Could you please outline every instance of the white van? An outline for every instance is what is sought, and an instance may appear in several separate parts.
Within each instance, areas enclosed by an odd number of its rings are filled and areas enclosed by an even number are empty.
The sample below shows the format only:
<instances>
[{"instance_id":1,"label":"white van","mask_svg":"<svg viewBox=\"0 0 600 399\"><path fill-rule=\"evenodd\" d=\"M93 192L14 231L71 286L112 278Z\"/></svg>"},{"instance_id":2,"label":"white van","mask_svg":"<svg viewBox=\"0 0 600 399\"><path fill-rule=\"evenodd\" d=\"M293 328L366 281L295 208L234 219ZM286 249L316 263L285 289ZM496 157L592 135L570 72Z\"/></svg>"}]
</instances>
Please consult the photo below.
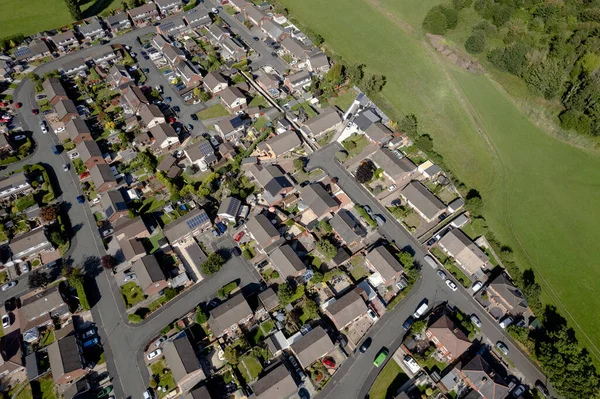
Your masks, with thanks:
<instances>
[{"instance_id":1,"label":"white van","mask_svg":"<svg viewBox=\"0 0 600 399\"><path fill-rule=\"evenodd\" d=\"M482 287L483 286L482 282L477 281L472 285L471 289L473 293L475 293L479 291Z\"/></svg>"},{"instance_id":2,"label":"white van","mask_svg":"<svg viewBox=\"0 0 600 399\"><path fill-rule=\"evenodd\" d=\"M424 300L421 304L413 314L413 316L415 319L419 319L427 310L428 309L428 305L427 300Z\"/></svg>"},{"instance_id":3,"label":"white van","mask_svg":"<svg viewBox=\"0 0 600 399\"><path fill-rule=\"evenodd\" d=\"M424 258L425 262L431 266L432 268L436 269L438 266L437 262L435 260L432 256L428 255L425 255Z\"/></svg>"},{"instance_id":4,"label":"white van","mask_svg":"<svg viewBox=\"0 0 600 399\"><path fill-rule=\"evenodd\" d=\"M407 356L404 357L403 361L410 371L415 374L420 370L420 366L417 363L412 357L407 355Z\"/></svg>"}]
</instances>

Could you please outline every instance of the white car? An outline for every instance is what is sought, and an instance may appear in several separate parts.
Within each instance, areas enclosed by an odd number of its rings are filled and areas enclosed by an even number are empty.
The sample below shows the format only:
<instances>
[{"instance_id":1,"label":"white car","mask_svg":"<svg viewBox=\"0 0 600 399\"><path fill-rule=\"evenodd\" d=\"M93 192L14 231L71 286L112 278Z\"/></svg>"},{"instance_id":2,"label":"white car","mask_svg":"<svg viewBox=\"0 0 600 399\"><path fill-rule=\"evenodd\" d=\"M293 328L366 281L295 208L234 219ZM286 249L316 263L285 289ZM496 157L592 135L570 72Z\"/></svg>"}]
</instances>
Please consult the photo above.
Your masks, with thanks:
<instances>
[{"instance_id":1,"label":"white car","mask_svg":"<svg viewBox=\"0 0 600 399\"><path fill-rule=\"evenodd\" d=\"M7 328L10 327L11 324L9 315L7 314L6 314L2 316L2 324L3 328Z\"/></svg>"},{"instance_id":2,"label":"white car","mask_svg":"<svg viewBox=\"0 0 600 399\"><path fill-rule=\"evenodd\" d=\"M152 360L156 358L162 354L162 349L156 349L148 354L147 357L148 360Z\"/></svg>"},{"instance_id":3,"label":"white car","mask_svg":"<svg viewBox=\"0 0 600 399\"><path fill-rule=\"evenodd\" d=\"M369 309L367 313L368 315L373 321L374 322L378 320L378 317L373 310Z\"/></svg>"},{"instance_id":4,"label":"white car","mask_svg":"<svg viewBox=\"0 0 600 399\"><path fill-rule=\"evenodd\" d=\"M484 285L480 282L478 281L476 282L475 282L471 288L472 292L475 293L479 291L482 287Z\"/></svg>"},{"instance_id":5,"label":"white car","mask_svg":"<svg viewBox=\"0 0 600 399\"><path fill-rule=\"evenodd\" d=\"M124 280L123 280L125 283L131 281L135 280L137 278L135 273L133 273L131 274L125 275Z\"/></svg>"},{"instance_id":6,"label":"white car","mask_svg":"<svg viewBox=\"0 0 600 399\"><path fill-rule=\"evenodd\" d=\"M48 131L44 123L42 121L40 124L40 128L43 134L44 132L44 134L48 133Z\"/></svg>"},{"instance_id":7,"label":"white car","mask_svg":"<svg viewBox=\"0 0 600 399\"><path fill-rule=\"evenodd\" d=\"M508 347L501 341L498 341L496 344L496 346L500 351L501 352L506 356L508 355L509 351Z\"/></svg>"},{"instance_id":8,"label":"white car","mask_svg":"<svg viewBox=\"0 0 600 399\"><path fill-rule=\"evenodd\" d=\"M395 190L397 187L396 185L392 185L388 187L388 191L390 191L390 192Z\"/></svg>"},{"instance_id":9,"label":"white car","mask_svg":"<svg viewBox=\"0 0 600 399\"><path fill-rule=\"evenodd\" d=\"M21 267L21 272L24 274L28 272L29 272L30 268L29 270L29 265L27 263L23 263L23 265Z\"/></svg>"},{"instance_id":10,"label":"white car","mask_svg":"<svg viewBox=\"0 0 600 399\"><path fill-rule=\"evenodd\" d=\"M68 165L70 164L65 164L63 165L63 169L65 172L69 171L70 166Z\"/></svg>"},{"instance_id":11,"label":"white car","mask_svg":"<svg viewBox=\"0 0 600 399\"><path fill-rule=\"evenodd\" d=\"M446 279L446 283L448 286L452 291L456 291L457 290L457 286L453 281L448 279L447 281Z\"/></svg>"},{"instance_id":12,"label":"white car","mask_svg":"<svg viewBox=\"0 0 600 399\"><path fill-rule=\"evenodd\" d=\"M160 347L164 341L165 342L167 339L167 337L165 336L160 337L156 342L155 340L155 347Z\"/></svg>"},{"instance_id":13,"label":"white car","mask_svg":"<svg viewBox=\"0 0 600 399\"><path fill-rule=\"evenodd\" d=\"M214 147L218 147L219 145L219 144L218 140L213 136L210 137L210 142Z\"/></svg>"},{"instance_id":14,"label":"white car","mask_svg":"<svg viewBox=\"0 0 600 399\"><path fill-rule=\"evenodd\" d=\"M64 127L60 127L54 130L55 133L59 133L65 130L65 128Z\"/></svg>"},{"instance_id":15,"label":"white car","mask_svg":"<svg viewBox=\"0 0 600 399\"><path fill-rule=\"evenodd\" d=\"M7 291L9 289L13 287L17 284L16 281L12 281L3 285L2 285L0 289L3 291Z\"/></svg>"},{"instance_id":16,"label":"white car","mask_svg":"<svg viewBox=\"0 0 600 399\"><path fill-rule=\"evenodd\" d=\"M217 14L219 13L219 10L216 8L212 8L212 13Z\"/></svg>"},{"instance_id":17,"label":"white car","mask_svg":"<svg viewBox=\"0 0 600 399\"><path fill-rule=\"evenodd\" d=\"M102 232L103 237L106 237L112 234L113 233L113 229L107 229Z\"/></svg>"},{"instance_id":18,"label":"white car","mask_svg":"<svg viewBox=\"0 0 600 399\"><path fill-rule=\"evenodd\" d=\"M69 154L69 158L72 159L78 158L80 156L78 152L73 152Z\"/></svg>"}]
</instances>

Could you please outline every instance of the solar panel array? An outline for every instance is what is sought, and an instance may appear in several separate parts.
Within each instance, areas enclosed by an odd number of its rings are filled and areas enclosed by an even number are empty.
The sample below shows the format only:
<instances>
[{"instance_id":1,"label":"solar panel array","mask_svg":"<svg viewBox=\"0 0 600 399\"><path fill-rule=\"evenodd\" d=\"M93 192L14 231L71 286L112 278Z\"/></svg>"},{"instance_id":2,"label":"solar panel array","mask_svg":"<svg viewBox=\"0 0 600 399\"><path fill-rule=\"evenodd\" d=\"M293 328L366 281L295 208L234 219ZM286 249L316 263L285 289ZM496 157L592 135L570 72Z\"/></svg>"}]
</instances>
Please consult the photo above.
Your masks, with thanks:
<instances>
[{"instance_id":1,"label":"solar panel array","mask_svg":"<svg viewBox=\"0 0 600 399\"><path fill-rule=\"evenodd\" d=\"M31 53L30 49L27 47L21 47L15 51L13 55L17 58L28 55L30 53Z\"/></svg>"},{"instance_id":2,"label":"solar panel array","mask_svg":"<svg viewBox=\"0 0 600 399\"><path fill-rule=\"evenodd\" d=\"M209 221L208 215L204 212L202 212L202 213L190 219L186 222L187 226L192 230L201 225Z\"/></svg>"}]
</instances>

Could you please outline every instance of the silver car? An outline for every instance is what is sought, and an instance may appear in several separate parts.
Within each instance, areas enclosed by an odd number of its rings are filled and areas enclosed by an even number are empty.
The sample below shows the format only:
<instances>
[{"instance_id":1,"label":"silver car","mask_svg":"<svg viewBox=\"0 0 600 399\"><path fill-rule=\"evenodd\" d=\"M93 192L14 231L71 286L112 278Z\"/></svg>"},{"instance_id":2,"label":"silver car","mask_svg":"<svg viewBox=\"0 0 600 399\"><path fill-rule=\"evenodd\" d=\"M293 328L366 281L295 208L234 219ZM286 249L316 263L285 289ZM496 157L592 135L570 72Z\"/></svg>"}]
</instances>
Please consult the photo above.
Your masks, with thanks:
<instances>
[{"instance_id":1,"label":"silver car","mask_svg":"<svg viewBox=\"0 0 600 399\"><path fill-rule=\"evenodd\" d=\"M137 277L135 273L131 273L133 274L129 274L125 275L125 277L123 281L126 282L132 281L136 279Z\"/></svg>"},{"instance_id":2,"label":"silver car","mask_svg":"<svg viewBox=\"0 0 600 399\"><path fill-rule=\"evenodd\" d=\"M473 314L472 314L470 318L471 322L478 328L481 328L482 326L481 320L479 319L477 315Z\"/></svg>"},{"instance_id":3,"label":"silver car","mask_svg":"<svg viewBox=\"0 0 600 399\"><path fill-rule=\"evenodd\" d=\"M496 343L496 347L505 355L508 355L509 351L508 347L501 341L499 341Z\"/></svg>"}]
</instances>

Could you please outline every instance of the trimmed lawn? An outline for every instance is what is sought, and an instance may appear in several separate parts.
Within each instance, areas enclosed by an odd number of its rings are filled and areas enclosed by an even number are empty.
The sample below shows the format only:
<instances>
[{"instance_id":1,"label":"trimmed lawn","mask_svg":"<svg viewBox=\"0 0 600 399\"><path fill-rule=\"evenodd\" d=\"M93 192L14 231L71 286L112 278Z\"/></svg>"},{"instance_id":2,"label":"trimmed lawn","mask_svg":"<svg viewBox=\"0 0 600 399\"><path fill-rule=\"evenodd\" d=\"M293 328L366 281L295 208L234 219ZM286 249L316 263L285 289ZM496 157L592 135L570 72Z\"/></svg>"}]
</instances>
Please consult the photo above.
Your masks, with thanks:
<instances>
[{"instance_id":1,"label":"trimmed lawn","mask_svg":"<svg viewBox=\"0 0 600 399\"><path fill-rule=\"evenodd\" d=\"M131 307L140 302L144 300L146 296L141 288L135 282L131 281L121 286L121 292L125 302L127 308Z\"/></svg>"},{"instance_id":2,"label":"trimmed lawn","mask_svg":"<svg viewBox=\"0 0 600 399\"><path fill-rule=\"evenodd\" d=\"M353 267L350 271L350 273L355 282L367 275L367 270L362 265L358 265Z\"/></svg>"},{"instance_id":3,"label":"trimmed lawn","mask_svg":"<svg viewBox=\"0 0 600 399\"><path fill-rule=\"evenodd\" d=\"M41 393L40 399L56 399L58 398L56 390L56 386L52 378L47 377L38 380L39 385Z\"/></svg>"},{"instance_id":4,"label":"trimmed lawn","mask_svg":"<svg viewBox=\"0 0 600 399\"><path fill-rule=\"evenodd\" d=\"M149 242L150 242L152 246L152 250L151 248L150 253L152 253L159 249L159 241L164 238L164 234L160 231L159 232L149 237Z\"/></svg>"},{"instance_id":5,"label":"trimmed lawn","mask_svg":"<svg viewBox=\"0 0 600 399\"><path fill-rule=\"evenodd\" d=\"M153 376L150 378L155 378L158 384L158 387L165 387L167 388L165 392L162 392L162 390L154 390L158 393L158 397L161 398L165 396L170 392L176 388L176 384L172 373L170 370L165 373L165 369L169 369L168 368L164 359L151 365L151 369Z\"/></svg>"},{"instance_id":6,"label":"trimmed lawn","mask_svg":"<svg viewBox=\"0 0 600 399\"><path fill-rule=\"evenodd\" d=\"M350 106L353 102L357 95L357 93L354 89L350 88L345 92L341 94L336 97L332 97L328 99L329 104L333 106L337 106L343 112L347 111Z\"/></svg>"},{"instance_id":7,"label":"trimmed lawn","mask_svg":"<svg viewBox=\"0 0 600 399\"><path fill-rule=\"evenodd\" d=\"M229 112L220 104L216 104L203 110L197 113L198 118L202 120L210 119L220 117L224 117L229 115Z\"/></svg>"},{"instance_id":8,"label":"trimmed lawn","mask_svg":"<svg viewBox=\"0 0 600 399\"><path fill-rule=\"evenodd\" d=\"M51 344L55 341L55 333L53 329L51 329L46 332L42 338L40 345L43 347L47 346Z\"/></svg>"},{"instance_id":9,"label":"trimmed lawn","mask_svg":"<svg viewBox=\"0 0 600 399\"><path fill-rule=\"evenodd\" d=\"M248 104L249 107L253 107L257 106L263 108L269 107L268 106L268 104L264 97L263 97L260 95L256 95Z\"/></svg>"},{"instance_id":10,"label":"trimmed lawn","mask_svg":"<svg viewBox=\"0 0 600 399\"><path fill-rule=\"evenodd\" d=\"M359 135L354 133L342 142L342 144L348 153L348 160L360 154L362 151L369 143L368 139L363 134Z\"/></svg>"},{"instance_id":11,"label":"trimmed lawn","mask_svg":"<svg viewBox=\"0 0 600 399\"><path fill-rule=\"evenodd\" d=\"M390 359L381 371L373 384L369 393L369 399L385 399L389 397L394 397L398 388L408 380L408 376L403 373L401 367L392 359Z\"/></svg>"},{"instance_id":12,"label":"trimmed lawn","mask_svg":"<svg viewBox=\"0 0 600 399\"><path fill-rule=\"evenodd\" d=\"M262 370L262 366L258 359L252 355L248 355L240 358L238 368L247 384L257 379Z\"/></svg>"},{"instance_id":13,"label":"trimmed lawn","mask_svg":"<svg viewBox=\"0 0 600 399\"><path fill-rule=\"evenodd\" d=\"M305 103L296 104L296 105L292 107L292 110L296 111L301 108L304 108L306 114L309 119L314 117L318 115L317 113L308 102L303 102Z\"/></svg>"}]
</instances>

